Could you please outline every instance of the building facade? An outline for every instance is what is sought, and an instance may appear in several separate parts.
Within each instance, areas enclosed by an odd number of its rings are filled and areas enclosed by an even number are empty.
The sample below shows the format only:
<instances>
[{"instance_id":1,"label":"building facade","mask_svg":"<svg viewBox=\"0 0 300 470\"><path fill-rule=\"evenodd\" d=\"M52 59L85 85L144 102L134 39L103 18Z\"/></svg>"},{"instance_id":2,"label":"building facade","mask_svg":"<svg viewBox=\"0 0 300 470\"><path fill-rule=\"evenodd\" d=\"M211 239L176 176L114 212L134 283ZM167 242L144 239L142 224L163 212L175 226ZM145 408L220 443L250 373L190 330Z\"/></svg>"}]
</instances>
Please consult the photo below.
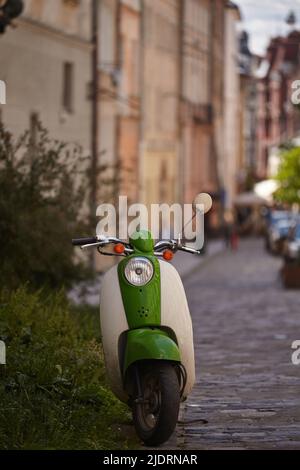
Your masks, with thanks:
<instances>
[{"instance_id":1,"label":"building facade","mask_svg":"<svg viewBox=\"0 0 300 470\"><path fill-rule=\"evenodd\" d=\"M98 59L97 67L98 71L98 142L97 163L98 167L97 204L105 202L113 203L118 190L117 171L118 166L117 149L118 104L118 86L120 78L120 71L118 61L118 30L117 19L119 4L118 0L101 0L98 3Z\"/></svg>"},{"instance_id":2,"label":"building facade","mask_svg":"<svg viewBox=\"0 0 300 470\"><path fill-rule=\"evenodd\" d=\"M41 0L25 0L25 10L21 17L17 20L15 29L8 28L6 32L0 39L0 54L1 60L0 77L7 85L7 104L1 107L2 120L12 132L18 135L39 119L49 131L51 136L69 142L78 142L88 154L90 147L91 118L89 100L90 68L90 0L83 2L56 0L49 1Z\"/></svg>"},{"instance_id":3,"label":"building facade","mask_svg":"<svg viewBox=\"0 0 300 470\"><path fill-rule=\"evenodd\" d=\"M278 146L298 136L300 132L300 114L298 109L291 103L292 89L292 83L299 78L300 68L300 33L297 31L293 31L286 37L278 37L273 39L268 47L266 56L262 61L256 75L258 80L258 99L257 152L257 175L259 179L263 179L267 177L269 173L269 165L271 157L277 153Z\"/></svg>"},{"instance_id":4,"label":"building facade","mask_svg":"<svg viewBox=\"0 0 300 470\"><path fill-rule=\"evenodd\" d=\"M209 190L212 185L211 172L212 118L211 93L210 84L212 62L210 53L211 49L211 2L207 0L202 1L193 0L182 2L181 19L181 89L180 124L181 139L180 146L181 182L183 193L183 202L191 202L197 193Z\"/></svg>"},{"instance_id":5,"label":"building facade","mask_svg":"<svg viewBox=\"0 0 300 470\"><path fill-rule=\"evenodd\" d=\"M178 117L179 107L179 0L155 0L143 0L142 5L142 23L141 68L142 92L141 116L140 155L139 177L140 181L140 200L147 204L164 202L169 203L175 202L179 198L178 175L178 167L179 155L178 151L179 141Z\"/></svg>"},{"instance_id":6,"label":"building facade","mask_svg":"<svg viewBox=\"0 0 300 470\"><path fill-rule=\"evenodd\" d=\"M240 167L241 146L240 143L240 128L242 120L241 94L240 93L241 88L238 59L239 57L239 45L237 39L237 33L236 24L241 19L239 9L231 1L227 6L225 18L225 68L224 91L224 157L222 160L222 168L224 193L224 204L227 209L232 209L235 196L237 192L237 185L238 171Z\"/></svg>"},{"instance_id":7,"label":"building facade","mask_svg":"<svg viewBox=\"0 0 300 470\"><path fill-rule=\"evenodd\" d=\"M247 191L252 190L257 178L256 171L257 141L256 135L257 125L258 93L257 81L255 77L256 72L261 60L259 56L251 53L248 43L249 37L245 31L240 34L239 53L240 89L240 110L241 111L240 128L241 137L240 142L240 153L238 165L237 180L238 191Z\"/></svg>"},{"instance_id":8,"label":"building facade","mask_svg":"<svg viewBox=\"0 0 300 470\"><path fill-rule=\"evenodd\" d=\"M139 180L139 154L141 123L140 119L141 115L141 22L141 3L137 0L122 0L119 7L120 9L117 21L119 26L119 35L118 57L119 67L121 71L118 89L118 94L119 100L118 104L117 153L119 165L120 178L120 184L119 193L123 195L127 195L130 203L136 203L139 199L139 191L140 187Z\"/></svg>"},{"instance_id":9,"label":"building facade","mask_svg":"<svg viewBox=\"0 0 300 470\"><path fill-rule=\"evenodd\" d=\"M238 40L236 34L236 23L239 18L237 6L226 0L98 0L98 32L96 73L92 66L92 6L96 4L90 0L25 0L25 9L14 30L10 29L0 38L0 80L7 82L7 104L1 107L3 121L16 134L20 134L38 117L54 138L69 142L78 142L89 156L93 152L92 137L98 136L97 164L100 171L97 175L96 203L116 202L118 195L128 195L129 202L158 203L191 202L197 193L206 191L213 195L214 207L210 214L210 226L219 227L223 205L231 206L236 190L236 166L244 164L241 134L234 131L245 118L239 116L240 85L237 67ZM93 133L92 106L94 95L98 117L97 129ZM96 96L91 81L96 76Z\"/></svg>"}]
</instances>

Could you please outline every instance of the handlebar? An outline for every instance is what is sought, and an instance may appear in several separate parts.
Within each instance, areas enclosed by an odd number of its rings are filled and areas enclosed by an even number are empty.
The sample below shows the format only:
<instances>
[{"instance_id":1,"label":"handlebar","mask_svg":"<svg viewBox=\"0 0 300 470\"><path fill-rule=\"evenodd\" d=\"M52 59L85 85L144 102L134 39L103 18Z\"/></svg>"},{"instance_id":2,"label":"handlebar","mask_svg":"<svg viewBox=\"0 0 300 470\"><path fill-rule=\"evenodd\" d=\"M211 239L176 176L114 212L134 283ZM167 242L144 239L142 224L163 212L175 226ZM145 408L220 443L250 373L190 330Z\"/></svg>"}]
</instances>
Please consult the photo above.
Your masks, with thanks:
<instances>
[{"instance_id":1,"label":"handlebar","mask_svg":"<svg viewBox=\"0 0 300 470\"><path fill-rule=\"evenodd\" d=\"M75 246L80 246L89 244L93 244L98 242L98 239L96 237L92 237L90 238L84 238L72 239L72 245Z\"/></svg>"},{"instance_id":2,"label":"handlebar","mask_svg":"<svg viewBox=\"0 0 300 470\"><path fill-rule=\"evenodd\" d=\"M134 252L133 249L129 243L125 243L117 238L111 237L100 236L98 237L85 238L73 239L71 243L75 246L80 246L81 249L93 248L97 248L100 253L106 255L111 255L113 254L101 251L101 248L103 248L110 244L117 244L121 243L125 247L124 254L120 254L116 253L113 255L118 256L125 256Z\"/></svg>"},{"instance_id":3,"label":"handlebar","mask_svg":"<svg viewBox=\"0 0 300 470\"><path fill-rule=\"evenodd\" d=\"M89 238L80 238L71 240L74 246L80 246L82 249L95 247L103 254L107 254L99 250L102 248L110 244L115 244L122 243L125 247L124 254L130 254L134 252L133 247L129 243L125 243L117 238L111 237L93 237ZM190 247L182 245L180 240L161 240L155 244L154 249L154 254L157 256L162 256L164 250L168 249L174 252L181 251L193 254L200 254L200 250L196 250Z\"/></svg>"},{"instance_id":4,"label":"handlebar","mask_svg":"<svg viewBox=\"0 0 300 470\"><path fill-rule=\"evenodd\" d=\"M181 244L181 241L177 240L164 240L157 242L154 248L155 251L154 251L156 255L160 255L162 250L168 249L174 252L178 251L182 251L193 254L200 254L200 250L196 250L190 247Z\"/></svg>"}]
</instances>

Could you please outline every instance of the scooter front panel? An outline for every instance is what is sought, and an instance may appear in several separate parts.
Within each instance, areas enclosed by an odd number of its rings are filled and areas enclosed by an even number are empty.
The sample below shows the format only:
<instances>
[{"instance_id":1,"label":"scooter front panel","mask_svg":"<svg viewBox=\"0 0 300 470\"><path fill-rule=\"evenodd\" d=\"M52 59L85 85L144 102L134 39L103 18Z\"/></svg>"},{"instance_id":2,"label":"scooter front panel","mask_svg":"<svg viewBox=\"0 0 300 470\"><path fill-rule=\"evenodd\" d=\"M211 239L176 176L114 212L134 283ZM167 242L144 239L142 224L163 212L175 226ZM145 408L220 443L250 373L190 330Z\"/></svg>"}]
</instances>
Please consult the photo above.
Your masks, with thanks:
<instances>
[{"instance_id":1,"label":"scooter front panel","mask_svg":"<svg viewBox=\"0 0 300 470\"><path fill-rule=\"evenodd\" d=\"M119 283L117 266L113 266L104 276L101 287L100 300L100 318L102 342L103 346L106 370L111 389L120 400L126 402L128 398L127 394L123 389L123 381L119 361L119 339L123 333L129 329L121 295Z\"/></svg>"},{"instance_id":2,"label":"scooter front panel","mask_svg":"<svg viewBox=\"0 0 300 470\"><path fill-rule=\"evenodd\" d=\"M181 362L179 350L177 344L169 337L167 333L160 329L150 328L146 328L142 329L136 329L132 330L127 333L127 342L124 359L124 373L128 369L130 365L136 362L146 360L166 360L179 363Z\"/></svg>"},{"instance_id":3,"label":"scooter front panel","mask_svg":"<svg viewBox=\"0 0 300 470\"><path fill-rule=\"evenodd\" d=\"M154 256L143 254L136 254L128 257L120 262L118 266L118 270L119 280L122 298L129 327L131 329L141 328L149 326L159 326L161 322L160 306L161 304L160 279L160 266L158 260ZM124 270L127 263L136 256L142 256L152 262L154 269L153 277L145 286L135 286L130 284L125 277Z\"/></svg>"}]
</instances>

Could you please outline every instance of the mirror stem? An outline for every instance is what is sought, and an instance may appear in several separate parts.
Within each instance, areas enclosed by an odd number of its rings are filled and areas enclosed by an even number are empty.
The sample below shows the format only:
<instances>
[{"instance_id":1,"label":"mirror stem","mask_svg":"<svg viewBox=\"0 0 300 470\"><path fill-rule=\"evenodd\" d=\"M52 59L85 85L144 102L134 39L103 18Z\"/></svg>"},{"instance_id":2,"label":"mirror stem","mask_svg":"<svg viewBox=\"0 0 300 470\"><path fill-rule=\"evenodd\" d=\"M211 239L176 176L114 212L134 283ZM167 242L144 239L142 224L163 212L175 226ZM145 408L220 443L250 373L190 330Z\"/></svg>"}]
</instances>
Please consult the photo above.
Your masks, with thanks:
<instances>
[{"instance_id":1,"label":"mirror stem","mask_svg":"<svg viewBox=\"0 0 300 470\"><path fill-rule=\"evenodd\" d=\"M182 237L183 233L187 225L194 219L196 215L196 211L195 210L194 214L190 220L182 227L181 232L180 234L179 232L178 239L178 243L180 243L181 245Z\"/></svg>"}]
</instances>

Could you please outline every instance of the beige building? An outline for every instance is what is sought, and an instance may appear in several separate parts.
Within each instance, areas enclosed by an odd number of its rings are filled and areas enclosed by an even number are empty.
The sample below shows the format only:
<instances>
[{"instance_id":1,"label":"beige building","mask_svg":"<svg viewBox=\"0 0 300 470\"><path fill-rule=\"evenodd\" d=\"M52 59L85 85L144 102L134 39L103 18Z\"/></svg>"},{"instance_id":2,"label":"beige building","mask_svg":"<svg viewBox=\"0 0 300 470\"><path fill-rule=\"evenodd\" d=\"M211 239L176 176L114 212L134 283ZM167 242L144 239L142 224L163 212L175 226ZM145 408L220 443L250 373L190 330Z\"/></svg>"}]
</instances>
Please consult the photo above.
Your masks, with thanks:
<instances>
[{"instance_id":1,"label":"beige building","mask_svg":"<svg viewBox=\"0 0 300 470\"><path fill-rule=\"evenodd\" d=\"M138 197L138 178L140 123L140 21L140 0L100 0L99 5L99 56L98 60L99 80L99 148L98 163L101 170L98 183L98 202L111 202L116 201L119 194L128 196L131 202L136 202Z\"/></svg>"},{"instance_id":2,"label":"beige building","mask_svg":"<svg viewBox=\"0 0 300 470\"><path fill-rule=\"evenodd\" d=\"M234 31L239 12L232 3L222 0L99 0L98 89L98 161L101 171L97 186L97 202L113 202L119 194L128 195L130 202L159 203L190 202L198 191L207 191L213 195L215 204L210 214L210 224L216 228L219 219L223 192L227 195L226 204L230 206L235 193L235 168L239 138L234 131L238 123L238 77L236 69L237 39ZM65 141L80 143L87 153L91 153L92 103L91 24L92 0L25 0L25 13L16 21L17 29L8 28L6 33L0 37L0 79L7 84L7 104L1 107L3 119L12 131L19 134L39 117L52 136Z\"/></svg>"},{"instance_id":3,"label":"beige building","mask_svg":"<svg viewBox=\"0 0 300 470\"><path fill-rule=\"evenodd\" d=\"M118 0L99 0L98 37L98 113L98 148L97 163L100 170L98 175L97 194L97 204L105 202L114 202L115 197L118 190L118 183L116 177L117 167L118 163L117 158L117 118L118 114L117 91L119 76L119 72L117 60L117 24L116 20L118 11Z\"/></svg>"},{"instance_id":4,"label":"beige building","mask_svg":"<svg viewBox=\"0 0 300 470\"><path fill-rule=\"evenodd\" d=\"M212 44L211 51L212 69L210 82L211 84L211 99L213 118L213 129L211 169L215 185L215 193L220 203L220 191L222 188L222 164L224 157L224 80L225 28L225 15L227 0L211 0L212 23L211 24Z\"/></svg>"},{"instance_id":5,"label":"beige building","mask_svg":"<svg viewBox=\"0 0 300 470\"><path fill-rule=\"evenodd\" d=\"M179 142L178 116L179 106L179 2L175 0L144 0L142 14L142 28L143 32L141 56L142 60L141 65L142 94L141 115L140 165L139 169L140 183L140 201L148 204L163 202L170 203L178 200L179 194L178 176Z\"/></svg>"},{"instance_id":6,"label":"beige building","mask_svg":"<svg viewBox=\"0 0 300 470\"><path fill-rule=\"evenodd\" d=\"M90 117L89 84L91 79L90 66L90 0L83 2L68 0L24 0L25 9L22 15L16 22L17 28L8 28L5 34L0 37L0 54L1 60L0 79L5 81L7 88L7 104L1 107L2 118L11 131L17 134L22 133L38 117L49 131L51 136L70 142L79 142L87 152L90 147Z\"/></svg>"},{"instance_id":7,"label":"beige building","mask_svg":"<svg viewBox=\"0 0 300 470\"><path fill-rule=\"evenodd\" d=\"M241 116L240 78L238 65L239 51L239 45L237 33L237 22L241 19L239 10L237 6L229 1L226 11L225 20L225 60L224 105L224 157L222 163L221 170L223 186L225 191L225 206L228 210L232 208L237 189L237 183L238 173L240 166L241 140L240 136Z\"/></svg>"},{"instance_id":8,"label":"beige building","mask_svg":"<svg viewBox=\"0 0 300 470\"><path fill-rule=\"evenodd\" d=\"M182 201L191 202L197 193L209 190L212 185L210 168L211 164L211 154L212 120L210 87L211 65L211 0L190 0L182 3L181 18L181 52L181 110L180 117L181 138L180 157L180 169L182 192Z\"/></svg>"},{"instance_id":9,"label":"beige building","mask_svg":"<svg viewBox=\"0 0 300 470\"><path fill-rule=\"evenodd\" d=\"M136 203L139 198L139 159L140 125L141 71L140 67L141 59L141 4L139 0L122 0L120 3L119 17L117 21L119 26L118 57L119 66L121 70L118 91L118 126L117 130L118 146L118 158L120 173L119 177L120 181L119 193L128 196L130 202Z\"/></svg>"},{"instance_id":10,"label":"beige building","mask_svg":"<svg viewBox=\"0 0 300 470\"><path fill-rule=\"evenodd\" d=\"M222 204L223 186L222 174L224 167L224 89L225 15L227 0L188 0L182 3L181 20L183 26L181 43L182 53L182 60L181 69L182 77L181 110L180 114L181 120L181 169L184 200L189 203L198 192L209 192L213 197L214 203L212 211L210 211L206 225L210 232L218 232L220 225Z\"/></svg>"}]
</instances>

